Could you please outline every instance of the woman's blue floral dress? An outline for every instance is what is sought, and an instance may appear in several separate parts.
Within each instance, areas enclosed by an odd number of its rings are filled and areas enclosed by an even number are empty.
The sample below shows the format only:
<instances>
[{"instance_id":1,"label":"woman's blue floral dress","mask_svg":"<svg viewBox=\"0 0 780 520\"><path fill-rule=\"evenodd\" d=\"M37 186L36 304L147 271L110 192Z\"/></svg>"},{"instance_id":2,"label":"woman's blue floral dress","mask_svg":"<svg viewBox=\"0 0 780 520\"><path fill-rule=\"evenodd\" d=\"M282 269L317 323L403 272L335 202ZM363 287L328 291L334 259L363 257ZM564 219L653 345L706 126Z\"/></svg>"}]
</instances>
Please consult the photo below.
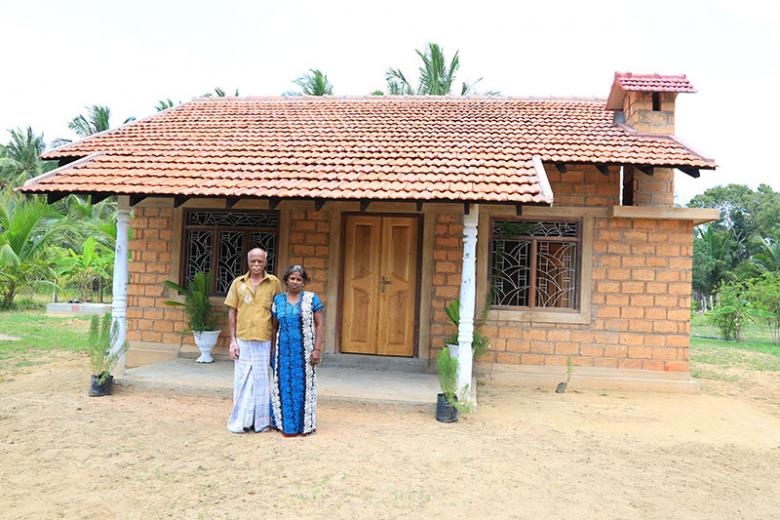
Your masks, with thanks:
<instances>
[{"instance_id":1,"label":"woman's blue floral dress","mask_svg":"<svg viewBox=\"0 0 780 520\"><path fill-rule=\"evenodd\" d=\"M295 435L311 433L316 429L316 373L310 362L312 351L314 347L314 313L323 310L323 305L315 293L303 292L295 305L288 303L286 293L275 295L271 313L279 321L279 328L276 340L276 348L272 361L273 379L271 393L272 425L286 435Z\"/></svg>"}]
</instances>

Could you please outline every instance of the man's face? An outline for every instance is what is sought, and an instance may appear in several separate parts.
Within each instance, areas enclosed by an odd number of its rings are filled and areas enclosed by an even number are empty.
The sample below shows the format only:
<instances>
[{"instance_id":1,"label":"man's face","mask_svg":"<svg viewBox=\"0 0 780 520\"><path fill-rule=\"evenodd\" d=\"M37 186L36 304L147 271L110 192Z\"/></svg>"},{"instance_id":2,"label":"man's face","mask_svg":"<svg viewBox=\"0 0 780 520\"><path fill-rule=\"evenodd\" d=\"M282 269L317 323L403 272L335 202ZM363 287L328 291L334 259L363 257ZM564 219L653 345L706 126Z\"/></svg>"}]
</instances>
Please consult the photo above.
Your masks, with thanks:
<instances>
[{"instance_id":1,"label":"man's face","mask_svg":"<svg viewBox=\"0 0 780 520\"><path fill-rule=\"evenodd\" d=\"M252 274L262 274L264 271L266 263L266 254L261 251L251 251L248 256L249 269Z\"/></svg>"}]
</instances>

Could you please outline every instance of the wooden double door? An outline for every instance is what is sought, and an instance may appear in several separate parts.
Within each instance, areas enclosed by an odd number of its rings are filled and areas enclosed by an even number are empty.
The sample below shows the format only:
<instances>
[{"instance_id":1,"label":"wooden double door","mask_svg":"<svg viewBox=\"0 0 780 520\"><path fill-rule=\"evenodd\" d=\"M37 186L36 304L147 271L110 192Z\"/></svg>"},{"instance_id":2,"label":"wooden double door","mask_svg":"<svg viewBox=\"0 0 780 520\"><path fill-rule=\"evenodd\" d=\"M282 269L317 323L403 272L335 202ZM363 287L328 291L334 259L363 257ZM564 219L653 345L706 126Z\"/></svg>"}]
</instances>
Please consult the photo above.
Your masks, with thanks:
<instances>
[{"instance_id":1,"label":"wooden double door","mask_svg":"<svg viewBox=\"0 0 780 520\"><path fill-rule=\"evenodd\" d=\"M343 297L340 346L342 352L394 356L414 356L417 301L419 233L419 217L402 216L346 215L344 233Z\"/></svg>"}]
</instances>

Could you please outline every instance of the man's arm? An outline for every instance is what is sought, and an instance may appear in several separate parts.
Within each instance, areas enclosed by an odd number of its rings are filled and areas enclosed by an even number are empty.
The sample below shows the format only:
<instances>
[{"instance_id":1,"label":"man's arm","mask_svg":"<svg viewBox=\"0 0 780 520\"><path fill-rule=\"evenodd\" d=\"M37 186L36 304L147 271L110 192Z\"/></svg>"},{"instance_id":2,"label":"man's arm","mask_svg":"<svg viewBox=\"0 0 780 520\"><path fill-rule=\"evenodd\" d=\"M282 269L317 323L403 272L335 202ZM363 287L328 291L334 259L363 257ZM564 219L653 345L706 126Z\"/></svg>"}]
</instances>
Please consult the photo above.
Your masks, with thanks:
<instances>
[{"instance_id":1,"label":"man's arm","mask_svg":"<svg viewBox=\"0 0 780 520\"><path fill-rule=\"evenodd\" d=\"M230 344L229 351L231 359L238 359L240 353L236 335L237 312L235 308L229 306L228 315L228 328L230 336Z\"/></svg>"},{"instance_id":2,"label":"man's arm","mask_svg":"<svg viewBox=\"0 0 780 520\"><path fill-rule=\"evenodd\" d=\"M275 354L276 340L279 328L279 322L276 317L272 317L272 330L271 343L270 358L273 359Z\"/></svg>"}]
</instances>

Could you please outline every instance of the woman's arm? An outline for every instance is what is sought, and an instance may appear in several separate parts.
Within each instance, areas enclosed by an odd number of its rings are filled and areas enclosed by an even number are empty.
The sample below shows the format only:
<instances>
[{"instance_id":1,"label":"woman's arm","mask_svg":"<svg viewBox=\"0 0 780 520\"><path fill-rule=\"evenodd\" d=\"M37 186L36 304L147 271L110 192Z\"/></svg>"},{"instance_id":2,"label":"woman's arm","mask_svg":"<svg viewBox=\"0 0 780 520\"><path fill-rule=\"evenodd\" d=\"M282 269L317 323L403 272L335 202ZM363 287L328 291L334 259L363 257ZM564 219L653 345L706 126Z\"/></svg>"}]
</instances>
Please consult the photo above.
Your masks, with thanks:
<instances>
[{"instance_id":1,"label":"woman's arm","mask_svg":"<svg viewBox=\"0 0 780 520\"><path fill-rule=\"evenodd\" d=\"M323 340L323 320L322 311L314 312L315 331L314 346L311 357L311 362L312 366L316 366L321 361L321 351Z\"/></svg>"}]
</instances>

